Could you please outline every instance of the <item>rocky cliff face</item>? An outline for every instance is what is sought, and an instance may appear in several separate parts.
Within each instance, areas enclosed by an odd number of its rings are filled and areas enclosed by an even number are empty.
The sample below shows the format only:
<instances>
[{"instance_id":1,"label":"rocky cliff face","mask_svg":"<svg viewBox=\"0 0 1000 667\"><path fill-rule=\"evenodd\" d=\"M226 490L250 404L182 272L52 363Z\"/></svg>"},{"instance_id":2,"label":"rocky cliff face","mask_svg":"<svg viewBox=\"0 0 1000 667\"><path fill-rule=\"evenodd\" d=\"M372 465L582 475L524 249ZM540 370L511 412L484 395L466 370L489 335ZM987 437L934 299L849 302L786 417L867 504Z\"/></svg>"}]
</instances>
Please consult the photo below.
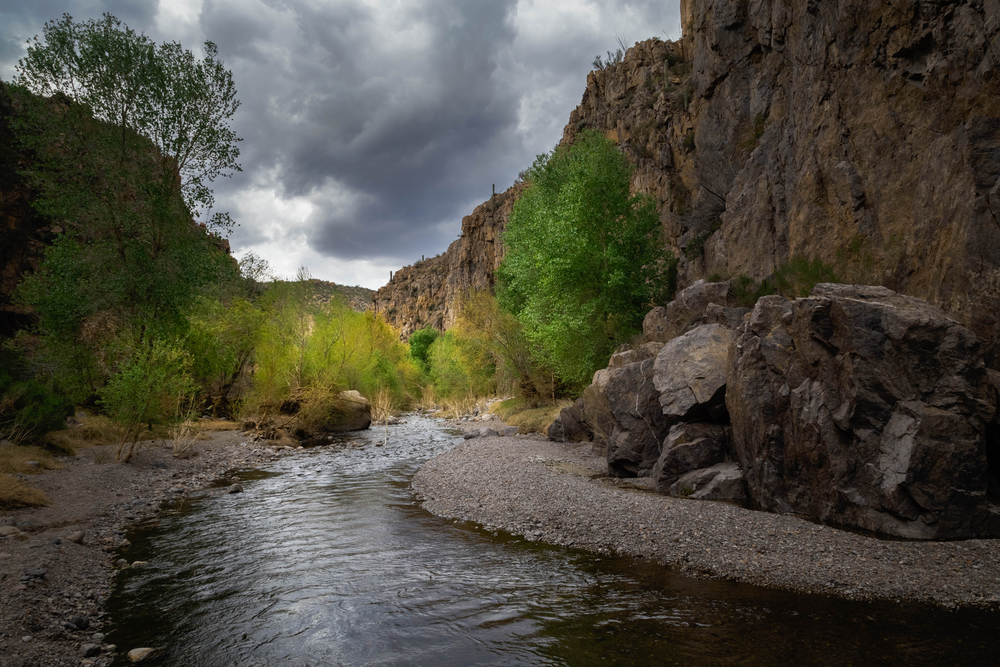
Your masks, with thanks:
<instances>
[{"instance_id":1,"label":"rocky cliff face","mask_svg":"<svg viewBox=\"0 0 1000 667\"><path fill-rule=\"evenodd\" d=\"M422 327L429 326L444 330L453 324L460 298L470 290L492 289L494 285L494 272L503 258L503 249L500 239L515 201L524 186L517 184L477 207L472 214L463 218L461 237L452 243L445 253L403 268L394 273L388 284L378 290L372 298L373 310L384 315L388 322L401 329L404 338Z\"/></svg>"},{"instance_id":2,"label":"rocky cliff face","mask_svg":"<svg viewBox=\"0 0 1000 667\"><path fill-rule=\"evenodd\" d=\"M882 285L932 302L991 342L1000 335L1000 82L995 74L1000 48L1000 1L863 3L859 0L831 3L778 0L687 0L682 3L685 35L681 42L645 41L628 50L622 63L590 73L581 104L571 115L562 140L569 143L583 128L601 129L637 163L632 188L654 196L660 204L665 239L681 257L680 286L713 274L724 278L744 274L760 280L795 257L823 260L846 282ZM471 277L476 285L492 285L491 270L503 255L495 238L503 228L512 193L507 192L503 212L488 222L482 206L469 218L476 221L438 264L404 269L377 297L390 320L408 331L427 323L447 327L456 296ZM468 232L491 226L491 239ZM469 257L489 260L468 264Z\"/></svg>"}]
</instances>

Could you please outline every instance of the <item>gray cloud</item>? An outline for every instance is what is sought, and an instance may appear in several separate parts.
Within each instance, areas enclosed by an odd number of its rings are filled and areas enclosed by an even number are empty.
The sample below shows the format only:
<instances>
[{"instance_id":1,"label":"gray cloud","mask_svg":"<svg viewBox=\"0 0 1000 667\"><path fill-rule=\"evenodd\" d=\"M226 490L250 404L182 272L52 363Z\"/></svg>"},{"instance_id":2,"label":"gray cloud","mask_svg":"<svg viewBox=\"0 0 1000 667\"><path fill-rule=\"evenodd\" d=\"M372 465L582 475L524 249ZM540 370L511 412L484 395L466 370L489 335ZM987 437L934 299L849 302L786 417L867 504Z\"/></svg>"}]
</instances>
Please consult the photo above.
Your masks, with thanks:
<instances>
[{"instance_id":1,"label":"gray cloud","mask_svg":"<svg viewBox=\"0 0 1000 667\"><path fill-rule=\"evenodd\" d=\"M214 41L233 72L243 104L234 123L241 137L243 172L216 183L217 201L242 223L231 239L237 251L252 247L288 275L289 268L307 262L318 277L377 286L387 278L387 270L442 251L459 233L461 217L489 196L492 184L505 189L536 155L553 147L572 108L579 102L593 56L615 46L616 31L631 42L677 30L678 2L619 2L420 0L404 4L381 0L320 3L297 0L163 0L163 5L128 0L0 0L0 76L10 79L25 38L41 32L42 24L68 11L78 20L110 11L137 30L196 49L205 38Z\"/></svg>"}]
</instances>

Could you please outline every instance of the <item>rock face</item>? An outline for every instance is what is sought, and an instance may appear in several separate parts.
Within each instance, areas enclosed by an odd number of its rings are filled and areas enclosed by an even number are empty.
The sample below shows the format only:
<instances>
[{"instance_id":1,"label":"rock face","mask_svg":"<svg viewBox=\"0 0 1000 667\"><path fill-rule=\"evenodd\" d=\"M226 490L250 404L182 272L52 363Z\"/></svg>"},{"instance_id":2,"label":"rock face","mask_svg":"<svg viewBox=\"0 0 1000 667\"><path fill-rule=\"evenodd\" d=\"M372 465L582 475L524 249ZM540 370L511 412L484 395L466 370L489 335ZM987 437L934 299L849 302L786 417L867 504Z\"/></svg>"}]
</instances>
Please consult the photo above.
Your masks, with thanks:
<instances>
[{"instance_id":1,"label":"rock face","mask_svg":"<svg viewBox=\"0 0 1000 667\"><path fill-rule=\"evenodd\" d=\"M382 314L389 323L400 329L404 338L419 329L429 326L442 330L449 328L454 322L462 296L470 290L491 290L495 282L494 273L503 259L503 248L500 238L505 227L514 203L522 190L523 185L515 185L504 192L494 195L462 220L462 234L443 254L403 268L393 274L389 282L372 296L372 306L375 312Z\"/></svg>"},{"instance_id":2,"label":"rock face","mask_svg":"<svg viewBox=\"0 0 1000 667\"><path fill-rule=\"evenodd\" d=\"M987 494L991 471L987 451L995 448L996 393L988 381L980 343L972 332L925 302L878 287L818 285L811 297L789 301L775 295L761 299L732 347L726 401L732 424L732 447L743 470L751 497L764 509L805 514L829 521L902 537L946 539L1000 534L1000 509Z\"/></svg>"},{"instance_id":3,"label":"rock face","mask_svg":"<svg viewBox=\"0 0 1000 667\"><path fill-rule=\"evenodd\" d=\"M739 501L745 500L744 480L739 465L734 462L723 462L710 467L691 471L680 478L669 488L670 495L705 500L716 500Z\"/></svg>"}]
</instances>

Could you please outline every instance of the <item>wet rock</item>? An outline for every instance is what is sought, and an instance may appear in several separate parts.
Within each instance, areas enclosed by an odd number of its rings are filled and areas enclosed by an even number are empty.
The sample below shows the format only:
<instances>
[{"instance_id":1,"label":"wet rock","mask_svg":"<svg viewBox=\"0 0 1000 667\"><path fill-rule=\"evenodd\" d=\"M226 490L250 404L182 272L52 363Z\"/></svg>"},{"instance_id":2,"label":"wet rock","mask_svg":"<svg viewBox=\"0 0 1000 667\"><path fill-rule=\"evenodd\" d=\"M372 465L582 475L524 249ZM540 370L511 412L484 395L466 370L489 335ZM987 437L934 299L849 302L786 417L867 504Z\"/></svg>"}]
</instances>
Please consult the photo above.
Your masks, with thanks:
<instances>
[{"instance_id":1,"label":"wet rock","mask_svg":"<svg viewBox=\"0 0 1000 667\"><path fill-rule=\"evenodd\" d=\"M134 663L139 662L150 656L156 649L145 647L143 648L138 648L128 651L127 656L130 661Z\"/></svg>"},{"instance_id":2,"label":"wet rock","mask_svg":"<svg viewBox=\"0 0 1000 667\"><path fill-rule=\"evenodd\" d=\"M738 464L734 462L723 462L713 466L688 472L671 485L669 493L674 496L688 497L694 499L741 501L746 499L744 478Z\"/></svg>"},{"instance_id":3,"label":"wet rock","mask_svg":"<svg viewBox=\"0 0 1000 667\"><path fill-rule=\"evenodd\" d=\"M242 485L238 483L235 483L227 488L227 494L235 494L242 493L243 489Z\"/></svg>"},{"instance_id":4,"label":"wet rock","mask_svg":"<svg viewBox=\"0 0 1000 667\"><path fill-rule=\"evenodd\" d=\"M101 648L99 644L89 643L84 643L80 649L80 653L81 657L86 658L95 657L101 653Z\"/></svg>"},{"instance_id":5,"label":"wet rock","mask_svg":"<svg viewBox=\"0 0 1000 667\"><path fill-rule=\"evenodd\" d=\"M996 394L989 385L978 337L926 302L879 287L818 285L810 297L790 302L778 295L762 298L735 340L726 399L732 421L732 446L744 472L751 497L765 509L806 514L830 521L906 538L941 539L1000 535L1000 511L987 495L989 470L987 427L996 413Z\"/></svg>"},{"instance_id":6,"label":"wet rock","mask_svg":"<svg viewBox=\"0 0 1000 667\"><path fill-rule=\"evenodd\" d=\"M656 491L663 493L670 492L672 485L683 475L692 471L713 466L724 461L727 453L729 427L725 425L710 423L683 423L672 426L664 442L661 453L652 473Z\"/></svg>"},{"instance_id":7,"label":"wet rock","mask_svg":"<svg viewBox=\"0 0 1000 667\"><path fill-rule=\"evenodd\" d=\"M725 400L729 348L735 333L717 324L700 326L666 344L656 357L653 380L664 415L672 421L723 421L726 415Z\"/></svg>"}]
</instances>

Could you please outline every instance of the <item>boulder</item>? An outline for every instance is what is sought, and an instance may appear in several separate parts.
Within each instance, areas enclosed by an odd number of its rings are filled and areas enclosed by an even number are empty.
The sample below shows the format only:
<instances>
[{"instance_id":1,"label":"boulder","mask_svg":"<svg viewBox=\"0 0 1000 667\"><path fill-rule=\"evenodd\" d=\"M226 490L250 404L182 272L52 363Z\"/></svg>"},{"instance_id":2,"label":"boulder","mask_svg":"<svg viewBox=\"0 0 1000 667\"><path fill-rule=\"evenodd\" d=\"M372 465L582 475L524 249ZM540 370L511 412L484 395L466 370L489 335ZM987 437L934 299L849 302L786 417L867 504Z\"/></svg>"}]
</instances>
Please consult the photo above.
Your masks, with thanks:
<instances>
[{"instance_id":1,"label":"boulder","mask_svg":"<svg viewBox=\"0 0 1000 667\"><path fill-rule=\"evenodd\" d=\"M371 403L357 391L351 390L340 392L329 408L326 418L317 430L329 433L335 433L364 430L369 428L372 420L371 415Z\"/></svg>"},{"instance_id":2,"label":"boulder","mask_svg":"<svg viewBox=\"0 0 1000 667\"><path fill-rule=\"evenodd\" d=\"M778 296L762 297L732 345L726 400L732 424L732 448L741 465L750 495L763 509L806 514L826 521L906 538L947 539L1000 535L1000 509L988 494L989 452L996 430L988 427L996 415L997 396L988 379L977 336L926 302L879 287L820 284L809 297L790 301Z\"/></svg>"},{"instance_id":3,"label":"boulder","mask_svg":"<svg viewBox=\"0 0 1000 667\"><path fill-rule=\"evenodd\" d=\"M592 384L585 388L582 399L583 403L584 419L592 436L594 455L605 455L608 443L614 427L614 420L605 391L609 373L605 368L596 372Z\"/></svg>"},{"instance_id":4,"label":"boulder","mask_svg":"<svg viewBox=\"0 0 1000 667\"><path fill-rule=\"evenodd\" d=\"M593 438L593 431L586 422L584 412L584 399L581 397L572 405L562 409L559 416L549 427L548 434L550 440L558 442L579 442L588 441Z\"/></svg>"},{"instance_id":5,"label":"boulder","mask_svg":"<svg viewBox=\"0 0 1000 667\"><path fill-rule=\"evenodd\" d=\"M612 432L607 445L607 457L609 473L619 477L649 476L659 457L661 444L669 428L669 423L660 407L659 393L653 383L654 359L648 358L643 361L608 371L608 378L603 390L613 421Z\"/></svg>"},{"instance_id":6,"label":"boulder","mask_svg":"<svg viewBox=\"0 0 1000 667\"><path fill-rule=\"evenodd\" d=\"M728 282L707 283L700 279L690 286L676 294L675 299L665 306L652 309L644 318L642 339L644 343L655 342L666 343L701 323L709 304L716 304L722 306L735 305L730 303L731 288Z\"/></svg>"},{"instance_id":7,"label":"boulder","mask_svg":"<svg viewBox=\"0 0 1000 667\"><path fill-rule=\"evenodd\" d=\"M671 486L683 475L694 470L709 467L724 461L727 455L728 437L728 426L714 423L680 423L672 427L663 443L660 455L654 467L652 474L657 492L665 493L669 491Z\"/></svg>"},{"instance_id":8,"label":"boulder","mask_svg":"<svg viewBox=\"0 0 1000 667\"><path fill-rule=\"evenodd\" d=\"M656 357L653 380L664 415L673 422L702 420L721 421L725 420L725 397L729 347L734 337L732 331L718 324L701 325L689 332L672 340L664 346Z\"/></svg>"},{"instance_id":9,"label":"boulder","mask_svg":"<svg viewBox=\"0 0 1000 667\"><path fill-rule=\"evenodd\" d=\"M691 471L679 478L669 489L670 495L695 499L716 500L724 500L741 502L746 499L744 479L738 464L734 462L723 462L710 467Z\"/></svg>"}]
</instances>

